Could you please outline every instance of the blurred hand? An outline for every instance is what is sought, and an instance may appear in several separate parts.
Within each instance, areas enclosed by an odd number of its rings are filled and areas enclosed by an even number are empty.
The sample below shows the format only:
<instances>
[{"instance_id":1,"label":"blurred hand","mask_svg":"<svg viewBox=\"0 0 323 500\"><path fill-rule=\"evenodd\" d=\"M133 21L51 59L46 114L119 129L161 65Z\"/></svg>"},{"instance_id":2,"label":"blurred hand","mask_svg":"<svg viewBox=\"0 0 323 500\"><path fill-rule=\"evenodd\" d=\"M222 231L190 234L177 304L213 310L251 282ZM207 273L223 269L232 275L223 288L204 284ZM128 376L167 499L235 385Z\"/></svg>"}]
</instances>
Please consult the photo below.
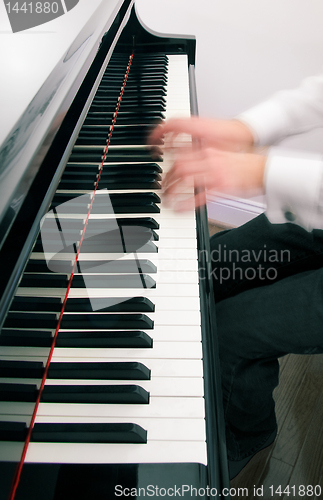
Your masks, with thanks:
<instances>
[{"instance_id":1,"label":"blurred hand","mask_svg":"<svg viewBox=\"0 0 323 500\"><path fill-rule=\"evenodd\" d=\"M227 194L243 195L259 193L263 188L263 180L266 161L266 157L261 155L249 153L234 153L214 148L201 148L187 152L182 152L175 160L172 167L165 177L163 184L164 192L164 197L172 199L177 210L186 210L192 206L192 200L188 200L176 202L177 195L185 191L185 187L190 187L194 186L199 190L204 187L209 191L217 191ZM204 193L200 193L195 196L195 206L203 205L206 202Z\"/></svg>"},{"instance_id":2,"label":"blurred hand","mask_svg":"<svg viewBox=\"0 0 323 500\"><path fill-rule=\"evenodd\" d=\"M164 196L171 199L174 203L174 208L178 210L184 210L189 209L192 205L192 200L177 201L178 194L183 192L185 188L194 186L199 190L204 187L209 191L216 191L228 194L242 195L259 193L263 188L263 181L266 157L258 154L244 153L234 153L214 148L207 147L181 153L175 160L172 167L165 177L163 184L164 192ZM206 203L204 192L196 194L194 198L195 206L199 206Z\"/></svg>"},{"instance_id":3,"label":"blurred hand","mask_svg":"<svg viewBox=\"0 0 323 500\"><path fill-rule=\"evenodd\" d=\"M195 117L180 119L171 119L162 123L154 129L149 138L150 145L160 145L164 136L167 136L167 146L172 147L177 136L183 133L190 135L193 140L197 140L203 148L208 146L230 151L250 151L254 142L253 135L247 126L237 120L219 120L207 119Z\"/></svg>"},{"instance_id":4,"label":"blurred hand","mask_svg":"<svg viewBox=\"0 0 323 500\"><path fill-rule=\"evenodd\" d=\"M165 149L172 149L174 156L174 162L163 183L164 195L172 204L175 209L180 211L190 209L192 205L199 206L206 203L206 197L203 187L210 191L216 191L228 194L237 194L244 195L258 192L263 189L263 180L266 158L262 155L251 153L253 145L253 135L246 125L236 120L216 120L193 117L186 119L173 119L165 122L156 127L151 134L149 140L152 145L160 146L165 136ZM191 135L193 142L188 146L176 148L176 137L182 133ZM196 187L198 194L184 201L179 199L179 194L185 192L186 187Z\"/></svg>"}]
</instances>

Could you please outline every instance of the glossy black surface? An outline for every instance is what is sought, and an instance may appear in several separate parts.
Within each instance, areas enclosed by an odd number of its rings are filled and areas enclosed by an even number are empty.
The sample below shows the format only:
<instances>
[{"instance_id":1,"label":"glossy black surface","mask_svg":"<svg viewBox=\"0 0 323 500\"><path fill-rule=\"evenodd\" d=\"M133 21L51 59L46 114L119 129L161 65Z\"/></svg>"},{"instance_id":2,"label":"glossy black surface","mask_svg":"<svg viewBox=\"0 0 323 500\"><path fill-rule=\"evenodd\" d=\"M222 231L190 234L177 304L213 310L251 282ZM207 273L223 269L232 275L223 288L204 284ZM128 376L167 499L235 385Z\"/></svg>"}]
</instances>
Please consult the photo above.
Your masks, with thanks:
<instances>
[{"instance_id":1,"label":"glossy black surface","mask_svg":"<svg viewBox=\"0 0 323 500\"><path fill-rule=\"evenodd\" d=\"M137 251L139 246L153 256L158 247L158 224L154 218L159 212L159 182L162 169L151 158L145 144L147 135L157 120L162 119L165 108L164 91L167 81L167 59L163 53L188 53L189 63L194 61L195 40L157 37L143 29L133 13L112 57L68 160L58 188L65 190L48 199L48 206L56 215L61 209L67 217L70 213L68 241L61 251L74 254L84 228L83 218L76 223L72 215L86 215L90 199L86 194L81 200L80 189L93 189L109 135L114 108L130 54L135 48L135 58L112 137L110 151L105 159L100 188L131 189L136 192L125 194L111 194L109 199L99 196L92 211L97 214L114 213L120 214L117 225L105 226L99 220L89 220L83 251L93 253L108 251ZM208 457L212 470L198 464L130 464L126 465L88 464L25 464L15 500L79 500L116 498L121 488L143 488L152 487L165 488L164 498L174 497L174 488L185 486L198 489L225 484L223 456L217 452L223 430L213 405L218 403L211 391L217 391L219 379L215 380L213 368L205 364L206 389L208 428ZM91 312L93 308L88 299L68 299L56 343L57 347L150 349L154 346L148 332L155 327L149 316L155 305L145 298L131 299L131 286L138 286L130 260L115 261L112 272L110 263L92 258L83 267L95 288L130 288L129 298L120 304L101 306L99 312ZM48 385L42 394L42 402L149 405L149 393L140 386L140 380L150 380L150 368L139 362L78 362L50 362L48 379L80 380L80 384ZM62 301L53 297L39 296L38 289L66 290L72 264L54 258L48 263L39 256L28 261L20 283L21 289L34 289L35 297L14 299L0 334L0 346L24 348L30 353L34 347L49 351ZM34 402L38 394L37 385L22 381L33 376L40 381L43 371L43 364L28 363L24 365L2 365L4 375L17 380L0 384L0 393L5 401ZM82 443L113 440L111 429L90 426L36 425L31 440L74 442ZM208 348L213 326L209 309L210 289L201 289L202 301L205 358L208 364L217 357L215 347ZM15 467L14 463L0 463L0 477L4 478L0 488L0 500L7 499ZM156 267L145 258L136 269L144 287L154 287ZM13 441L21 441L26 433L25 423L4 421L0 434L11 436ZM136 439L144 446L146 430L115 430L115 441ZM197 213L199 232L199 249L203 248L207 234L205 214ZM57 228L42 227L49 250L53 247ZM71 287L83 288L85 284L78 265ZM103 282L96 275L96 265L109 270L110 284L103 271ZM94 380L129 381L124 385L99 385ZM35 242L34 252L42 252L43 241L39 235ZM56 153L51 160L51 173L58 157ZM81 380L92 380L93 384L82 384ZM107 48L108 34L101 46ZM125 280L123 272L132 273ZM120 248L119 231L123 234ZM135 214L130 220L126 214ZM201 492L199 498L207 497ZM150 191L140 193L143 188Z\"/></svg>"},{"instance_id":2,"label":"glossy black surface","mask_svg":"<svg viewBox=\"0 0 323 500\"><path fill-rule=\"evenodd\" d=\"M15 500L112 500L116 498L136 498L136 493L142 497L150 497L160 496L167 499L174 498L175 487L184 497L191 498L195 494L195 490L200 493L197 497L206 500L207 484L206 467L199 464L173 464L169 463L151 464L129 464L125 465L115 464L110 465L104 464L26 464L16 496ZM0 463L0 475L3 479L0 494L0 500L7 500L10 489L10 481L15 469L15 463Z\"/></svg>"},{"instance_id":3,"label":"glossy black surface","mask_svg":"<svg viewBox=\"0 0 323 500\"><path fill-rule=\"evenodd\" d=\"M57 185L53 184L58 166L88 98L90 92L99 74L111 45L130 5L132 0L124 0L117 15L114 19L107 19L107 28L110 27L100 43L99 51L91 51L91 58L85 66L73 94L69 96L68 110L61 113L55 122L55 127L44 140L42 144L35 144L37 154L32 162L26 165L23 159L23 151L33 132L37 127L45 110L78 57L78 49L85 47L85 41L92 35L96 25L96 16L91 17L91 22L73 43L63 60L59 62L46 82L41 88L12 132L1 146L0 155L0 177L6 178L6 172L11 172L17 167L16 163L19 159L15 189L1 180L1 189L5 193L12 193L10 202L0 210L0 326L9 304L8 296L12 295L17 285L19 276L28 257L32 242L29 236L34 229L34 221L46 213L46 196L51 196Z\"/></svg>"}]
</instances>

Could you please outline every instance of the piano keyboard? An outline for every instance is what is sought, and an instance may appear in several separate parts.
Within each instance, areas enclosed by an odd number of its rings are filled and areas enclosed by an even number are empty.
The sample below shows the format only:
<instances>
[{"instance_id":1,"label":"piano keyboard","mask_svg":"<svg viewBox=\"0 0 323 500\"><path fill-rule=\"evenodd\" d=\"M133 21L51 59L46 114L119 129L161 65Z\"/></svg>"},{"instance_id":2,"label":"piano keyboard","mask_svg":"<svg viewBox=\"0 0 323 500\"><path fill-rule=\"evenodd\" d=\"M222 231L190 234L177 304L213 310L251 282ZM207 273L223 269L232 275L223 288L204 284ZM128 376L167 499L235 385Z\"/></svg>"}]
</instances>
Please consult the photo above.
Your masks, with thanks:
<instances>
[{"instance_id":1,"label":"piano keyboard","mask_svg":"<svg viewBox=\"0 0 323 500\"><path fill-rule=\"evenodd\" d=\"M146 132L158 118L190 115L187 62L187 55L152 56L139 54L134 57L112 136L79 258L80 265L75 274L71 287L25 461L31 463L200 463L207 464L201 335L195 212L175 213L160 198L161 170L165 173L171 164L170 160L156 161L151 159L145 142ZM108 95L118 95L128 61L123 56L114 55L103 78L70 157L43 228L46 235L46 256L57 269L67 267L67 271L53 273L48 270L40 238L36 243L0 337L0 392L0 461L20 461L24 431L18 423L29 425L34 406L35 385L39 388L43 362L45 366L71 269L69 252L55 254L55 245L49 221L54 221L58 212L61 225L71 229L71 241L79 242L85 217L83 207L89 205L114 110ZM142 229L143 244L138 248L135 231L124 232L125 254L120 249L120 236L113 231L132 224ZM115 213L106 213L107 187ZM72 212L62 210L62 203L73 197ZM18 424L12 427L13 441L6 440L9 422ZM136 109L139 80L140 112ZM126 274L128 269L137 270L137 274ZM79 197L83 201L76 207ZM90 302L96 309L91 311ZM16 364L25 361L30 364Z\"/></svg>"}]
</instances>

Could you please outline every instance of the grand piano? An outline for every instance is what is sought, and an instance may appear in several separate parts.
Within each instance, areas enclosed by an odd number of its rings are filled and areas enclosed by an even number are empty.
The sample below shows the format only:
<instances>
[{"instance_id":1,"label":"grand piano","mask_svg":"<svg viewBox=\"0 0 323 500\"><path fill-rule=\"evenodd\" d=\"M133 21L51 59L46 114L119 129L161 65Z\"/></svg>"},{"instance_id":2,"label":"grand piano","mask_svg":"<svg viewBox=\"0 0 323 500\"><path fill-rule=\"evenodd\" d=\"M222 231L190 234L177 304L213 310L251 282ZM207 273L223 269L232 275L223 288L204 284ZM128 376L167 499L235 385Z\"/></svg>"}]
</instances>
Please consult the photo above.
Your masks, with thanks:
<instances>
[{"instance_id":1,"label":"grand piano","mask_svg":"<svg viewBox=\"0 0 323 500\"><path fill-rule=\"evenodd\" d=\"M192 496L220 498L222 489L229 486L212 290L209 274L207 213L204 207L178 215L165 205L160 194L162 177L171 164L171 159L161 153L152 157L146 139L152 127L165 118L197 114L194 72L195 38L155 34L140 22L133 0L101 2L32 100L0 147L0 263L1 269L0 346L0 500L99 500L128 496Z\"/></svg>"}]
</instances>

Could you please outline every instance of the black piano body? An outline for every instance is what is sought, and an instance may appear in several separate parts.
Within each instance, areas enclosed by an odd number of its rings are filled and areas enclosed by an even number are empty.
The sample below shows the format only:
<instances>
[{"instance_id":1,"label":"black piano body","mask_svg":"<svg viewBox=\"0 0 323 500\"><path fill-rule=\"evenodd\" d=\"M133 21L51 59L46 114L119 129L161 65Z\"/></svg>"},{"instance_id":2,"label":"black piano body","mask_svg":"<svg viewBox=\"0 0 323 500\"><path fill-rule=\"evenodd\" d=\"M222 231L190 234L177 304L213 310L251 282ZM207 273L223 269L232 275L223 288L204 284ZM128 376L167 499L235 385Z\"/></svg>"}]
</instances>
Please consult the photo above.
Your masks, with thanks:
<instances>
[{"instance_id":1,"label":"black piano body","mask_svg":"<svg viewBox=\"0 0 323 500\"><path fill-rule=\"evenodd\" d=\"M20 377L25 367L14 362L15 346L22 348L20 330L24 328L24 304L17 314L14 304L22 302L14 295L25 277L24 273L30 265L29 257L38 245L40 223L47 211L54 208L55 194L64 179L63 173L67 163L76 154L74 144L82 145L82 134L88 137L87 123L99 123L88 114L95 109L95 98L101 103L102 82L110 67L112 72L119 66L119 56L123 59L133 54L139 65L145 65L148 57L183 54L187 56L191 112L197 115L197 108L194 77L195 41L194 37L183 37L159 35L142 26L136 14L133 0L119 1L107 21L103 36L99 37L68 93L57 108L39 143L33 145L33 152L23 166L24 149L33 136L34 127L46 112L49 103L54 99L67 72L64 62L69 61L95 30L94 26L100 16L106 14L105 7L98 10L65 56L64 61L58 64L0 149L2 183L0 191L7 194L2 200L0 227L1 300L0 306L0 384L2 407L9 401L16 403L20 398L8 396L12 388L20 394L23 390L21 384L15 384L15 377ZM49 463L23 463L14 495L12 491L19 460L0 456L0 500L67 500L104 499L129 496L180 496L220 498L222 489L229 486L227 467L219 369L216 344L212 283L204 278L209 274L207 214L205 208L196 210L196 231L199 266L203 271L199 284L204 382L205 420L207 448L206 464L190 461L179 463L171 459L149 463L142 459L136 463L113 463L111 457L104 463L91 459L90 463ZM23 415L18 422L0 409L0 441L3 447L12 440L16 443L18 454L22 452L27 430L22 425ZM26 348L45 346L49 349L48 335L42 344L27 339ZM34 338L55 327L40 327L32 327ZM147 94L140 89L140 105L145 106ZM15 182L11 183L8 174L12 169L16 171ZM122 439L135 431L121 428ZM124 120L131 116L131 108L124 108ZM138 312L130 301L125 311ZM33 403L34 399L23 395L21 401ZM108 435L119 430L115 427L111 431L105 427L104 432ZM149 161L146 157L140 160L139 169ZM115 329L125 336L124 328L113 325ZM53 321L57 323L58 317L55 303ZM89 153L94 154L96 146L94 139ZM131 88L140 86L134 77ZM140 437L135 429L136 438L145 440L145 435ZM164 115L153 112L153 119ZM154 123L148 120L146 130ZM157 171L154 183L161 177ZM123 179L119 188L126 188ZM86 439L83 428L81 441ZM149 101L149 81L146 89ZM149 226L150 236L155 230ZM88 164L94 159L89 155Z\"/></svg>"}]
</instances>

